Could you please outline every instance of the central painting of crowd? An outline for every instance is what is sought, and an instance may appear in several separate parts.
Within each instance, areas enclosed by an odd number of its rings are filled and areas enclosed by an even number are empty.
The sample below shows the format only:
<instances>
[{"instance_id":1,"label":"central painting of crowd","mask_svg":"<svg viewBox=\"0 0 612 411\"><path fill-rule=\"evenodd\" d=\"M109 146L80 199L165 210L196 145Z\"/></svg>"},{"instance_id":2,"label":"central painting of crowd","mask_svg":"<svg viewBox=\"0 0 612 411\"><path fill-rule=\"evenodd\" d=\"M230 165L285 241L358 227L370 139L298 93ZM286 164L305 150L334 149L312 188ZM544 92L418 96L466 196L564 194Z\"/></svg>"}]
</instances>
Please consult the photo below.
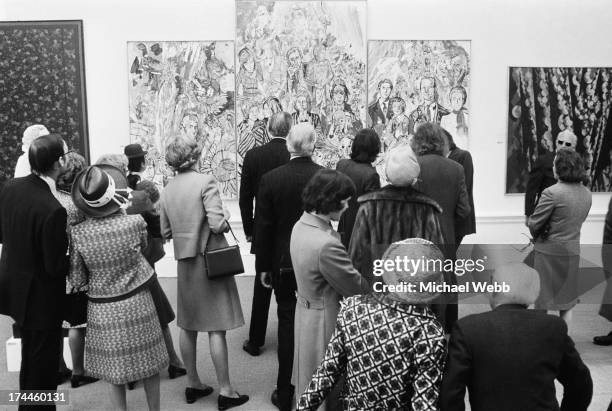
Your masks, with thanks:
<instances>
[{"instance_id":1,"label":"central painting of crowd","mask_svg":"<svg viewBox=\"0 0 612 411\"><path fill-rule=\"evenodd\" d=\"M128 42L130 121L130 142L140 143L148 152L150 178L162 185L173 175L164 162L164 147L175 134L187 134L200 141L204 148L199 171L215 175L223 198L237 198L242 161L248 150L269 142L267 123L272 114L281 110L291 113L294 123L309 122L318 134L313 160L324 167L335 168L338 160L349 157L354 136L362 127L373 127L384 143L376 166L381 167L384 153L398 144L406 144L420 122L434 121L449 129L459 147L467 148L470 41L420 41L366 40L366 1L263 1L237 0L236 5L236 41L146 42Z\"/></svg>"}]
</instances>

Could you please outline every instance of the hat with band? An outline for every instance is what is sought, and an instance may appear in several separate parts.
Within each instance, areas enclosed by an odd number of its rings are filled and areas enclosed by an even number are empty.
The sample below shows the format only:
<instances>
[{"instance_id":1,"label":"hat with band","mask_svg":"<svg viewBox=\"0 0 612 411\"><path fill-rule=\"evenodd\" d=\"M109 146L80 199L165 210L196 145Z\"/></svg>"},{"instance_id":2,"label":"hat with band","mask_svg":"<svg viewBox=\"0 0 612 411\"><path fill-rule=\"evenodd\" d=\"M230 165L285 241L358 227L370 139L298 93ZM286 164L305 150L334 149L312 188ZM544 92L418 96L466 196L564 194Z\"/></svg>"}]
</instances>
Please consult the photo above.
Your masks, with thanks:
<instances>
[{"instance_id":1,"label":"hat with band","mask_svg":"<svg viewBox=\"0 0 612 411\"><path fill-rule=\"evenodd\" d=\"M104 217L113 214L121 208L127 207L128 201L127 179L122 172L114 167L105 165L98 165L88 167L77 176L73 184L71 195L76 206L85 214L91 217Z\"/></svg>"}]
</instances>

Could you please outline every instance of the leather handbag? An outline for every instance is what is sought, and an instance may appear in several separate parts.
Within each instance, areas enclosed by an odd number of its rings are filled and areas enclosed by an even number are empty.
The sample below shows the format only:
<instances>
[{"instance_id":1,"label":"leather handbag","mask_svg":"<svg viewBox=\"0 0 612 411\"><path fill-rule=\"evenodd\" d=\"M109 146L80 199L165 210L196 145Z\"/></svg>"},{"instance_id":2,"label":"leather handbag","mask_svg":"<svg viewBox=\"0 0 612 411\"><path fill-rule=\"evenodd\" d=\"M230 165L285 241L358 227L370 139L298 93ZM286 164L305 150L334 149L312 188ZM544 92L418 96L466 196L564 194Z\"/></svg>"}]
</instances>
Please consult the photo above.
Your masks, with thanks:
<instances>
[{"instance_id":1,"label":"leather handbag","mask_svg":"<svg viewBox=\"0 0 612 411\"><path fill-rule=\"evenodd\" d=\"M239 246L237 245L229 246L223 234L216 234L211 232L207 244L206 250L204 255L207 269L207 275L209 279L221 278L238 274L244 273L244 268ZM227 223L231 233L237 243L239 243L231 228L228 221Z\"/></svg>"},{"instance_id":2,"label":"leather handbag","mask_svg":"<svg viewBox=\"0 0 612 411\"><path fill-rule=\"evenodd\" d=\"M71 293L65 296L64 313L63 319L67 321L71 326L75 326L83 324L87 322L87 313L88 297L85 291L74 292L74 288Z\"/></svg>"}]
</instances>

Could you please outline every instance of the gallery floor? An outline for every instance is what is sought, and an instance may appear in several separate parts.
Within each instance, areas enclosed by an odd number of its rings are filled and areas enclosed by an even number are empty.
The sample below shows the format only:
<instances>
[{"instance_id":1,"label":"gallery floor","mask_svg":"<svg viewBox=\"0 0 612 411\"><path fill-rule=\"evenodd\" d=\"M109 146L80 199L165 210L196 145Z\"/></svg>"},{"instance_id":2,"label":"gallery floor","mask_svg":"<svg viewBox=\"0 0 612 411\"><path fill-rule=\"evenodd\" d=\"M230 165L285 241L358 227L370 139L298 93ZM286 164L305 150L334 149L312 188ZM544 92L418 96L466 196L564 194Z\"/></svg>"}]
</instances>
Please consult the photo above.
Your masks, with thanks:
<instances>
[{"instance_id":1,"label":"gallery floor","mask_svg":"<svg viewBox=\"0 0 612 411\"><path fill-rule=\"evenodd\" d=\"M276 348L275 339L277 323L275 317L276 304L272 303L267 340L264 352L258 357L250 357L240 348L248 333L248 324L227 334L230 353L231 376L233 383L238 390L251 396L251 400L246 405L236 410L275 410L269 400L276 378ZM594 382L594 397L589 410L598 411L605 410L612 396L612 347L599 347L591 343L592 336L610 331L611 325L596 314L598 306L584 304L577 307L571 334L584 360L589 366ZM186 380L184 376L170 381L165 370L161 376L161 406L163 410L188 410L205 409L216 410L216 396L218 392L191 405L185 403L183 395ZM71 390L69 384L65 384L59 388L70 391L70 406L58 409L85 410L107 410L111 409L106 383L99 382ZM198 368L203 381L216 387L215 374L208 351L208 340L206 334L199 334ZM253 276L237 277L245 319L250 317L251 295ZM3 349L0 358L0 389L16 389L18 385L18 372L6 372L6 356ZM133 410L147 409L142 383L135 390L128 393L128 407ZM176 278L160 278L161 283L174 307L176 303ZM0 339L2 347L11 334L11 321L6 317L0 315ZM483 311L489 308L484 305L460 305L460 315ZM170 327L178 350L178 330L174 322ZM603 292L600 286L590 292L600 296ZM0 405L0 410L15 409ZM559 385L558 394L562 391Z\"/></svg>"}]
</instances>

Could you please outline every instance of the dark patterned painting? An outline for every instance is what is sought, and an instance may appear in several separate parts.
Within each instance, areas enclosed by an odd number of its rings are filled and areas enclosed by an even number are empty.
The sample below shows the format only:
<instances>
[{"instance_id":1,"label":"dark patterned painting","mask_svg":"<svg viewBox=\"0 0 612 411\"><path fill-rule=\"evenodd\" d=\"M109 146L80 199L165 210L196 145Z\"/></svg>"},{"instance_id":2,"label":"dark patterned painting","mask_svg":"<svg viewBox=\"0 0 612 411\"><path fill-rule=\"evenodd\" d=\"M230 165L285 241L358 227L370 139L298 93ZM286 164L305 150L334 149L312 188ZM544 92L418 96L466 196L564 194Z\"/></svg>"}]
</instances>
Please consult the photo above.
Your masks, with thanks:
<instances>
[{"instance_id":1,"label":"dark patterned painting","mask_svg":"<svg viewBox=\"0 0 612 411\"><path fill-rule=\"evenodd\" d=\"M506 193L524 193L530 171L539 157L547 153L556 151L557 145L566 143L559 138L561 131L575 139L575 149L582 155L587 167L590 180L589 190L599 192L612 192L612 122L609 121L612 107L612 67L511 67L509 73L508 139Z\"/></svg>"},{"instance_id":2,"label":"dark patterned painting","mask_svg":"<svg viewBox=\"0 0 612 411\"><path fill-rule=\"evenodd\" d=\"M51 133L60 133L70 148L79 152L89 160L83 45L83 29L81 20L64 21L0 22L0 186L12 177L18 157L22 154L21 141L24 129L33 124L44 124Z\"/></svg>"}]
</instances>

